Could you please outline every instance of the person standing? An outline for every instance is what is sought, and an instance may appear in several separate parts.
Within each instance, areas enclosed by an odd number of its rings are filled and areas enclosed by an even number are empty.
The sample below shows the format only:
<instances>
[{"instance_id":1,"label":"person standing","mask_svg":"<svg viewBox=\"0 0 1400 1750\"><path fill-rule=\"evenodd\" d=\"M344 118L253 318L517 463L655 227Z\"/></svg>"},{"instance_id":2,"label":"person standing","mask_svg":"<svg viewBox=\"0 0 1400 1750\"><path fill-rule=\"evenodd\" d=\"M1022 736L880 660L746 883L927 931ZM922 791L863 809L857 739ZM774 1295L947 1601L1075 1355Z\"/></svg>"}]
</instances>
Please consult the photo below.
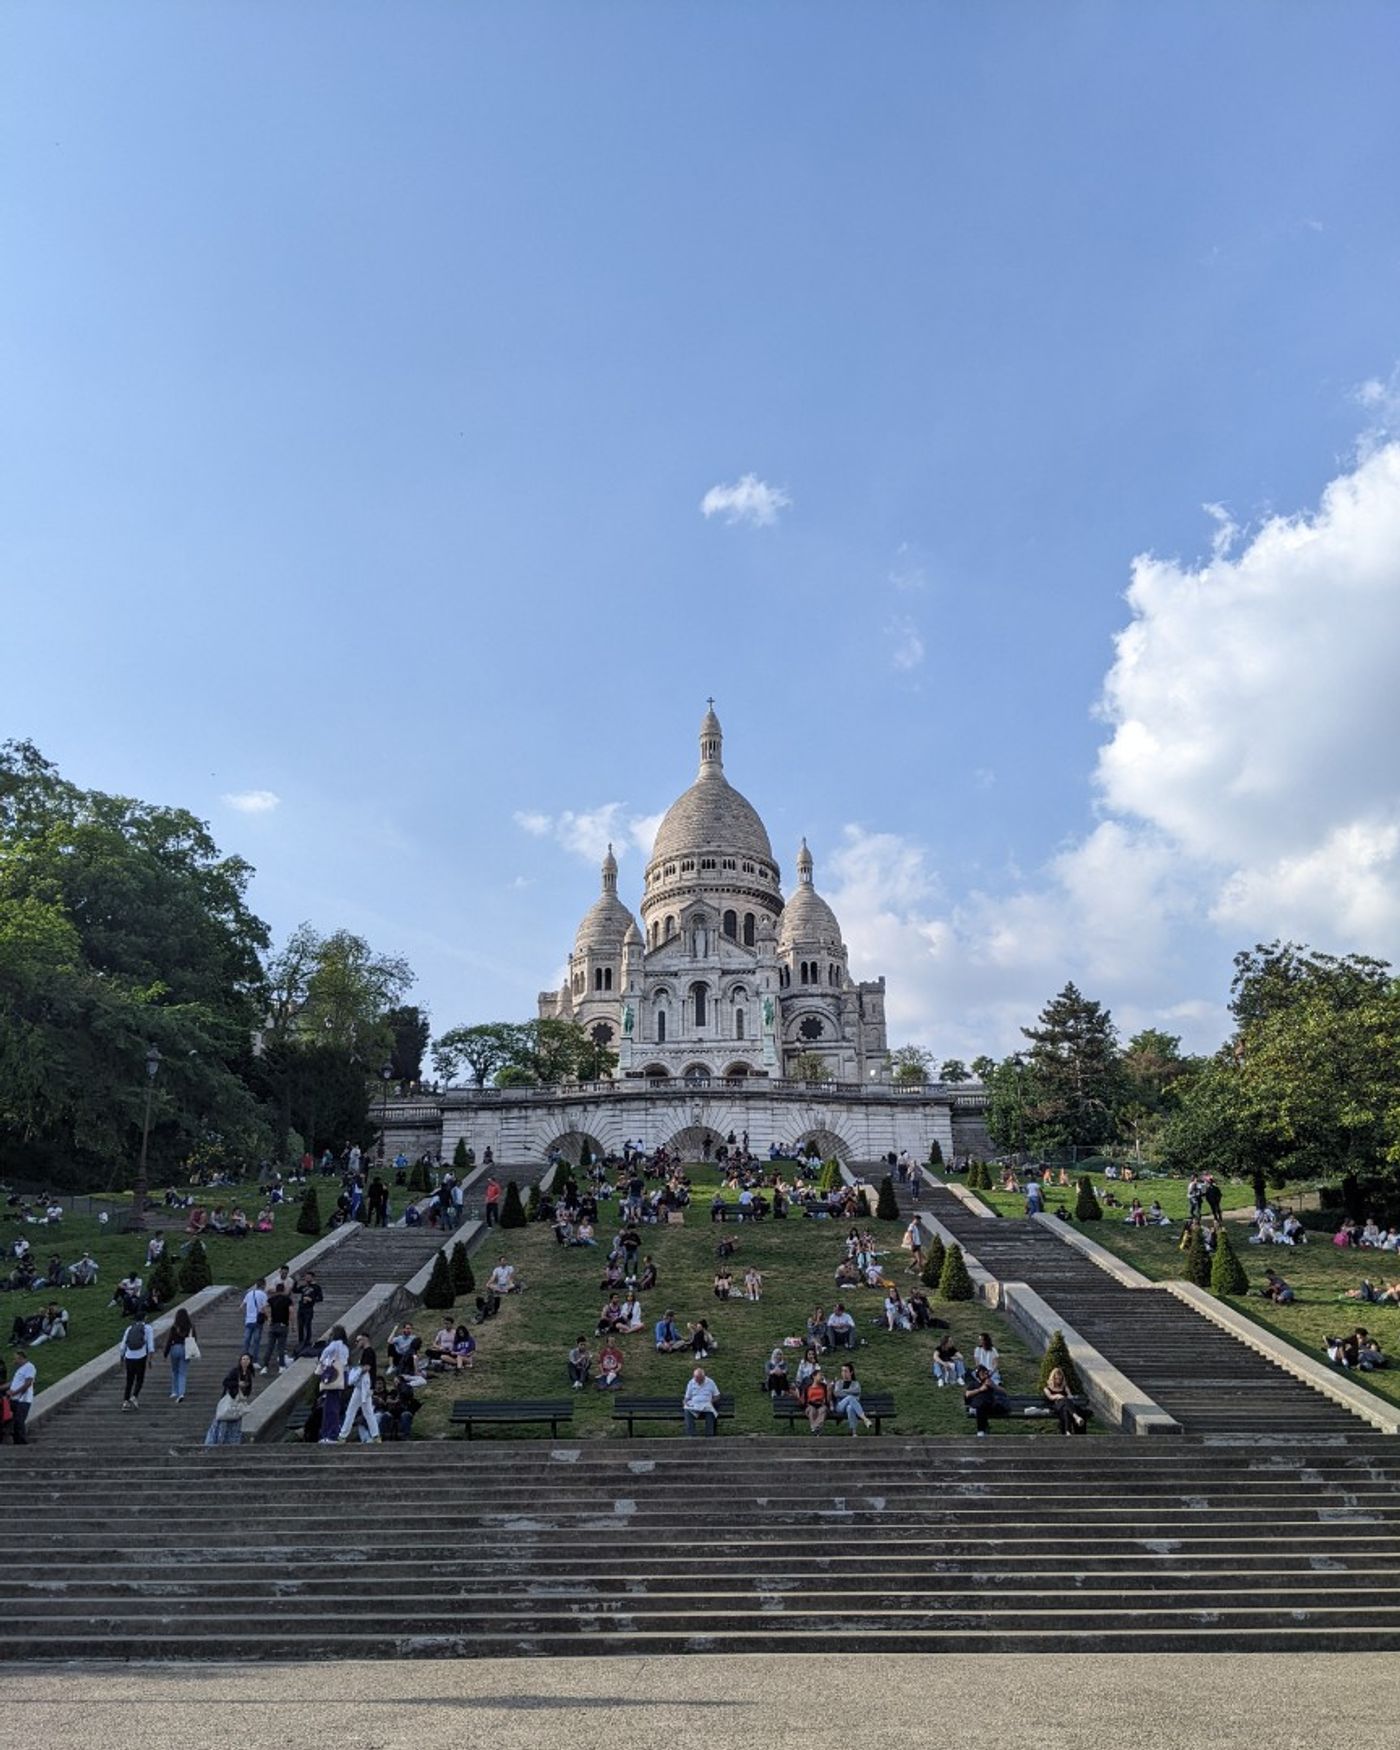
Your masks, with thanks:
<instances>
[{"instance_id":1,"label":"person standing","mask_svg":"<svg viewBox=\"0 0 1400 1750\"><path fill-rule=\"evenodd\" d=\"M370 1443L380 1442L378 1420L373 1405L374 1390L377 1374L377 1354L363 1333L355 1339L356 1352L355 1363L347 1376L351 1389L348 1402L337 1437L338 1443L345 1443L354 1429L357 1418L362 1419Z\"/></svg>"},{"instance_id":2,"label":"person standing","mask_svg":"<svg viewBox=\"0 0 1400 1750\"><path fill-rule=\"evenodd\" d=\"M309 1354L314 1345L313 1330L316 1307L324 1300L324 1293L313 1270L306 1270L292 1289L296 1301L298 1332L297 1355Z\"/></svg>"},{"instance_id":3,"label":"person standing","mask_svg":"<svg viewBox=\"0 0 1400 1750\"><path fill-rule=\"evenodd\" d=\"M720 1394L717 1384L707 1376L704 1368L696 1366L687 1385L683 1401L684 1424L687 1437L696 1435L701 1419L706 1425L704 1431L709 1437L717 1434L717 1405Z\"/></svg>"},{"instance_id":4,"label":"person standing","mask_svg":"<svg viewBox=\"0 0 1400 1750\"><path fill-rule=\"evenodd\" d=\"M337 1324L332 1329L319 1358L318 1371L321 1417L320 1444L335 1444L339 1427L349 1359L349 1351L344 1328Z\"/></svg>"},{"instance_id":5,"label":"person standing","mask_svg":"<svg viewBox=\"0 0 1400 1750\"><path fill-rule=\"evenodd\" d=\"M126 1328L122 1344L122 1357L125 1367L125 1382L122 1409L139 1409L139 1397L144 1383L148 1360L155 1352L155 1342L152 1327L142 1319L137 1319Z\"/></svg>"},{"instance_id":6,"label":"person standing","mask_svg":"<svg viewBox=\"0 0 1400 1750\"><path fill-rule=\"evenodd\" d=\"M1203 1193L1205 1201L1209 1208L1213 1219L1218 1224L1222 1219L1222 1195L1220 1187L1212 1174L1207 1173L1204 1178Z\"/></svg>"},{"instance_id":7,"label":"person standing","mask_svg":"<svg viewBox=\"0 0 1400 1750\"><path fill-rule=\"evenodd\" d=\"M485 1208L485 1222L488 1229L497 1225L499 1217L499 1206L501 1195L501 1187L493 1174L487 1181L484 1194Z\"/></svg>"},{"instance_id":8,"label":"person standing","mask_svg":"<svg viewBox=\"0 0 1400 1750\"><path fill-rule=\"evenodd\" d=\"M168 1332L163 1352L170 1366L171 1378L170 1398L177 1403L183 1402L187 1388L189 1352L192 1343L197 1347L195 1328L184 1306L177 1309Z\"/></svg>"},{"instance_id":9,"label":"person standing","mask_svg":"<svg viewBox=\"0 0 1400 1750\"><path fill-rule=\"evenodd\" d=\"M255 1367L259 1364L263 1327L266 1322L268 1301L264 1279L258 1279L245 1295L243 1303L244 1322L243 1349L251 1358Z\"/></svg>"},{"instance_id":10,"label":"person standing","mask_svg":"<svg viewBox=\"0 0 1400 1750\"><path fill-rule=\"evenodd\" d=\"M274 1364L284 1371L289 1364L286 1353L292 1309L292 1297L284 1282L275 1282L271 1291L267 1296L267 1342L266 1365L261 1369L265 1374Z\"/></svg>"},{"instance_id":11,"label":"person standing","mask_svg":"<svg viewBox=\"0 0 1400 1750\"><path fill-rule=\"evenodd\" d=\"M12 1415L12 1439L16 1445L27 1444L26 1424L35 1393L36 1369L24 1348L14 1350L15 1370L9 1382L8 1390Z\"/></svg>"}]
</instances>

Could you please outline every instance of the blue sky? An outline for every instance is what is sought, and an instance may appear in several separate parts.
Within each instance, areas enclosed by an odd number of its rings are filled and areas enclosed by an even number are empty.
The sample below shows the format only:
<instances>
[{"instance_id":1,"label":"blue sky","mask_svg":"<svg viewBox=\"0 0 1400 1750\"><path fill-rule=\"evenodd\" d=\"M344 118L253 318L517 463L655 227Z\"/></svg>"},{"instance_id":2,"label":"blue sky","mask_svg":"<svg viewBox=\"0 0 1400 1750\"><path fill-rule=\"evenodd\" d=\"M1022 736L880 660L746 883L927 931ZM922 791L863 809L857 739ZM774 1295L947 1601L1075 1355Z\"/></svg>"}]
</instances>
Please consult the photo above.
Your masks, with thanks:
<instances>
[{"instance_id":1,"label":"blue sky","mask_svg":"<svg viewBox=\"0 0 1400 1750\"><path fill-rule=\"evenodd\" d=\"M893 1031L944 1053L999 1049L1069 975L1131 1025L1165 1023L1202 1046L1218 1037L1233 950L1284 931L1336 949L1400 952L1400 803L1392 674L1399 653L1400 107L1379 71L1400 61L1400 16L1391 5L1210 5L149 5L13 5L0 74L1 583L6 633L4 733L29 735L78 782L189 805L258 867L254 902L280 933L305 917L408 954L437 1024L524 1014L557 974L595 883L598 836L618 835L624 899L639 898L643 823L690 782L704 697L717 696L730 776L764 814L786 873L805 831L861 974L888 973ZM753 476L747 515L701 514L704 495Z\"/></svg>"}]
</instances>

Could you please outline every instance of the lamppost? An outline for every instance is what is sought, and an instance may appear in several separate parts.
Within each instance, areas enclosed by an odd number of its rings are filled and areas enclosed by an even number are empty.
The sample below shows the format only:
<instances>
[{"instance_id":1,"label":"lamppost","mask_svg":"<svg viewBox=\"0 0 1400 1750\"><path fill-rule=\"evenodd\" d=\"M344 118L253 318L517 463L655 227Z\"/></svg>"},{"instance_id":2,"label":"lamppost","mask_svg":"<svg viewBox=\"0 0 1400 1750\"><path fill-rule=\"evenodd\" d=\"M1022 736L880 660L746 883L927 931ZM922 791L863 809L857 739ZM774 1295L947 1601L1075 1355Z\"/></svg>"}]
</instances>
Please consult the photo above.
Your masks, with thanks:
<instances>
[{"instance_id":1,"label":"lamppost","mask_svg":"<svg viewBox=\"0 0 1400 1750\"><path fill-rule=\"evenodd\" d=\"M393 1077L393 1065L387 1064L379 1071L383 1082L383 1095L381 1113L381 1126L377 1146L377 1161L382 1168L385 1156L385 1136L387 1125L387 1110L390 1084Z\"/></svg>"},{"instance_id":2,"label":"lamppost","mask_svg":"<svg viewBox=\"0 0 1400 1750\"><path fill-rule=\"evenodd\" d=\"M146 1053L145 1064L147 1079L144 1105L142 1139L134 1194L130 1231L145 1231L144 1211L147 1191L147 1165L148 1143L154 1082L160 1066L161 1054L153 1042Z\"/></svg>"},{"instance_id":3,"label":"lamppost","mask_svg":"<svg viewBox=\"0 0 1400 1750\"><path fill-rule=\"evenodd\" d=\"M1018 1154L1023 1164L1025 1156L1024 1098L1023 1087L1025 1064L1021 1053L1015 1053L1011 1058L1016 1080L1018 1120Z\"/></svg>"}]
</instances>

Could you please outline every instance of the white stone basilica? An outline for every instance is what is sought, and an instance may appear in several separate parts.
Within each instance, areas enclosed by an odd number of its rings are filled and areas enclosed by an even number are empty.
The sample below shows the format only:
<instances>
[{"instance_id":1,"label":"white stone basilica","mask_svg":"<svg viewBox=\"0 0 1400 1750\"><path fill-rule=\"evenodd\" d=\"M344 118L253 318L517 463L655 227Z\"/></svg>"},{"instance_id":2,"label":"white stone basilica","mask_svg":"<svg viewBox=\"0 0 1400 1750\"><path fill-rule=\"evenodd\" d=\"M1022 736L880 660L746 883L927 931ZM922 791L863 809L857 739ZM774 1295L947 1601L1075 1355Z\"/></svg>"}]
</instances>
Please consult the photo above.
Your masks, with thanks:
<instances>
[{"instance_id":1,"label":"white stone basilica","mask_svg":"<svg viewBox=\"0 0 1400 1750\"><path fill-rule=\"evenodd\" d=\"M767 831L756 810L724 777L721 728L711 703L700 728L700 773L663 817L644 876L640 925L617 893L617 864L610 847L602 867L602 892L581 921L562 988L539 996L539 1015L576 1020L617 1055L619 1078L681 1079L694 1085L724 1078L790 1078L795 1060L809 1053L822 1061L822 1080L868 1085L889 1079L883 981L852 981L838 921L813 884L813 859L804 839L797 857L797 889L785 903Z\"/></svg>"}]
</instances>

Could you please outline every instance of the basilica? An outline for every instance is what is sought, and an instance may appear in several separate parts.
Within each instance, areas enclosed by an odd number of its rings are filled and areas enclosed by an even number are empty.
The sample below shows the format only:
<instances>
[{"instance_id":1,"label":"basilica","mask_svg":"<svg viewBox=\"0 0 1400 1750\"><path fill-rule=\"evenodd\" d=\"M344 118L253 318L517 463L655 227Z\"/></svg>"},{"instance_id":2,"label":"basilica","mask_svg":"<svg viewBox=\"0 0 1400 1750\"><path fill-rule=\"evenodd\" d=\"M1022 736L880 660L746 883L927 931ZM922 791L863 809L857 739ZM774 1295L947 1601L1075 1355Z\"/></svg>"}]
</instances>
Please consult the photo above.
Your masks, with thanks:
<instances>
[{"instance_id":1,"label":"basilica","mask_svg":"<svg viewBox=\"0 0 1400 1750\"><path fill-rule=\"evenodd\" d=\"M766 829L755 808L724 776L721 727L711 704L700 727L698 776L667 811L658 829L643 881L639 920L617 894L618 866L610 847L602 865L600 894L581 920L562 987L539 996L539 1015L574 1020L618 1056L617 1076L697 1084L758 1078L833 1082L866 1086L888 1082L884 980L853 981L837 918L815 887L813 859L804 839L796 859L796 888L786 900Z\"/></svg>"}]
</instances>

